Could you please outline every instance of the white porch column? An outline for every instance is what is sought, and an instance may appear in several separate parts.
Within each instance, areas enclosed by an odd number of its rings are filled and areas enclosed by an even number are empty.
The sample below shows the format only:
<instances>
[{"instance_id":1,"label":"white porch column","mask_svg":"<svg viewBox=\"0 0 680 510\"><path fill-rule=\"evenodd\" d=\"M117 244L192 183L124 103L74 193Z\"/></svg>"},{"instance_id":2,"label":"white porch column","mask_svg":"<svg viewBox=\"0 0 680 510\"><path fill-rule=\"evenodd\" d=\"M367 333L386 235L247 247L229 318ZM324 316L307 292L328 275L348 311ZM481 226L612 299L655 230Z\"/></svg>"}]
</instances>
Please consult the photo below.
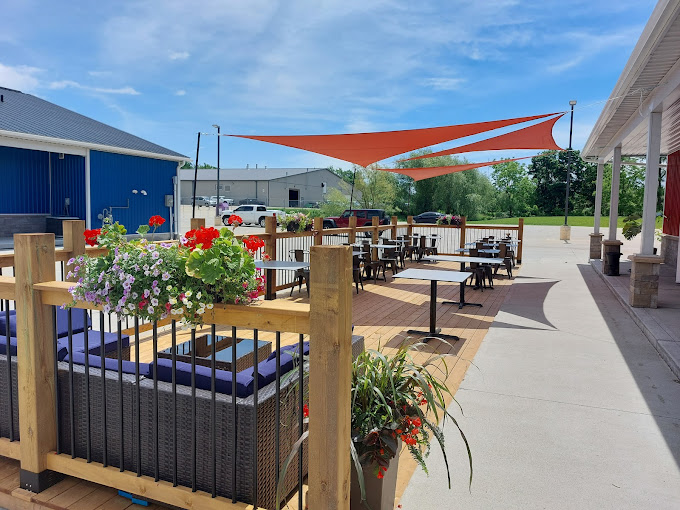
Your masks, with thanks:
<instances>
[{"instance_id":1,"label":"white porch column","mask_svg":"<svg viewBox=\"0 0 680 510\"><path fill-rule=\"evenodd\" d=\"M594 223L594 233L599 235L600 231L601 213L602 197L603 175L604 166L604 162L599 161L597 167L596 193L595 200Z\"/></svg>"},{"instance_id":2,"label":"white porch column","mask_svg":"<svg viewBox=\"0 0 680 510\"><path fill-rule=\"evenodd\" d=\"M614 152L612 164L612 176L611 183L610 204L609 227L609 240L616 240L618 214L619 192L621 161L621 147L620 145L614 148Z\"/></svg>"},{"instance_id":3,"label":"white porch column","mask_svg":"<svg viewBox=\"0 0 680 510\"><path fill-rule=\"evenodd\" d=\"M655 235L657 196L658 186L658 177L660 158L661 128L662 112L652 112L649 116L646 168L642 221L641 244L640 253L644 255L652 255Z\"/></svg>"}]
</instances>

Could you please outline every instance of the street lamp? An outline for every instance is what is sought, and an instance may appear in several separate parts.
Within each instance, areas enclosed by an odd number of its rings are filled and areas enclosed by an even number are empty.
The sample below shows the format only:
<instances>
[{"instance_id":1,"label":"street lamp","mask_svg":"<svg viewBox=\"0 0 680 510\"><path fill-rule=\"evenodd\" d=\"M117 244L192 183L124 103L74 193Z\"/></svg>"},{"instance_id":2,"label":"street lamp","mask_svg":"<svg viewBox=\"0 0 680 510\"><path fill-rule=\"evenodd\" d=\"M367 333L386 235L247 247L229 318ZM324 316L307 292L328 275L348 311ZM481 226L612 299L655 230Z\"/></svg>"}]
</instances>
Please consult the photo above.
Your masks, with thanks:
<instances>
[{"instance_id":1,"label":"street lamp","mask_svg":"<svg viewBox=\"0 0 680 510\"><path fill-rule=\"evenodd\" d=\"M568 210L569 202L570 180L570 175L572 168L572 141L573 125L574 107L578 101L572 99L569 103L571 107L570 129L569 138L569 143L568 152L569 150L567 169L566 183L565 206L565 218L564 225L568 227Z\"/></svg>"},{"instance_id":2,"label":"street lamp","mask_svg":"<svg viewBox=\"0 0 680 510\"><path fill-rule=\"evenodd\" d=\"M220 217L220 206L221 202L220 197L220 126L215 124L211 126L217 129L217 192L216 213L216 217Z\"/></svg>"}]
</instances>

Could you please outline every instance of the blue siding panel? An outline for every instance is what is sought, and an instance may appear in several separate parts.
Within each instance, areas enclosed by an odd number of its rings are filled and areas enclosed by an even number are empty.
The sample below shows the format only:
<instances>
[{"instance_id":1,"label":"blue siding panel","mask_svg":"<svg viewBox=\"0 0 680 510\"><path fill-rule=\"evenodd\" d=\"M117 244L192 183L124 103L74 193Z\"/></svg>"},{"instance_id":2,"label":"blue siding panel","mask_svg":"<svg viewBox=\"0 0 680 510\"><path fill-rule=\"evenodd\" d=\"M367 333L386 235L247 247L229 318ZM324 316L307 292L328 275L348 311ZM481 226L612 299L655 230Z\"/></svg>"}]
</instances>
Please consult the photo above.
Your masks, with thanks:
<instances>
[{"instance_id":1,"label":"blue siding panel","mask_svg":"<svg viewBox=\"0 0 680 510\"><path fill-rule=\"evenodd\" d=\"M0 180L3 192L0 201L0 214L49 214L49 184L48 153L39 151L0 146Z\"/></svg>"},{"instance_id":2,"label":"blue siding panel","mask_svg":"<svg viewBox=\"0 0 680 510\"><path fill-rule=\"evenodd\" d=\"M84 220L86 215L85 176L85 158L80 156L65 154L63 159L59 159L59 154L51 152L50 156L51 162L52 186L52 209L51 214L54 216L72 216ZM70 198L70 206L66 209L65 204L65 198Z\"/></svg>"},{"instance_id":3,"label":"blue siding panel","mask_svg":"<svg viewBox=\"0 0 680 510\"><path fill-rule=\"evenodd\" d=\"M136 231L139 225L146 224L151 216L159 215L165 218L166 222L157 232L169 232L169 209L165 205L164 196L173 194L173 178L176 174L177 168L176 162L96 151L90 151L91 220L93 228L99 227L102 221L97 217L106 208L113 206L127 206L129 198L129 208L113 209L113 219L126 226L129 233ZM142 195L140 190L146 190L147 196ZM137 190L137 194L132 193L133 188Z\"/></svg>"}]
</instances>

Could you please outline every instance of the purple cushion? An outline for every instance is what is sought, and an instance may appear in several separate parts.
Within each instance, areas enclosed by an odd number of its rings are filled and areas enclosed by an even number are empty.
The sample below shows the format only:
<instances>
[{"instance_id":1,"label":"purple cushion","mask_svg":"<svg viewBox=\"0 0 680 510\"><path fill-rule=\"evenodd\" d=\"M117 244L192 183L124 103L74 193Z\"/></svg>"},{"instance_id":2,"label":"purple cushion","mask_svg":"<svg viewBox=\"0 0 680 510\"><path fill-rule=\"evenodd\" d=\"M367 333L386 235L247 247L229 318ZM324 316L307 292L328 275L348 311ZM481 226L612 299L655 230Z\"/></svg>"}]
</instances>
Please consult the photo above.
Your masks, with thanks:
<instances>
[{"instance_id":1,"label":"purple cushion","mask_svg":"<svg viewBox=\"0 0 680 510\"><path fill-rule=\"evenodd\" d=\"M17 339L14 337L10 337L10 356L17 356ZM7 351L6 340L7 340L5 334L0 337L0 354L5 355Z\"/></svg>"},{"instance_id":2,"label":"purple cushion","mask_svg":"<svg viewBox=\"0 0 680 510\"><path fill-rule=\"evenodd\" d=\"M124 360L122 362L122 373L135 375L136 371L135 362ZM118 372L118 360L116 359L103 358L105 369ZM91 368L100 368L102 357L90 354L88 357L88 363ZM146 363L140 363L139 366L140 376L149 377L151 372L151 365ZM84 352L74 352L73 357L73 364L84 365L85 363L85 356ZM62 361L69 361L69 357L67 354Z\"/></svg>"},{"instance_id":3,"label":"purple cushion","mask_svg":"<svg viewBox=\"0 0 680 510\"><path fill-rule=\"evenodd\" d=\"M236 378L237 396L243 398L250 396L253 392L254 377L243 372L236 373ZM195 370L196 377L195 378L197 388L210 391L212 376L211 368L199 365L196 365ZM232 374L230 371L216 370L216 392L230 395L232 388ZM191 363L176 361L176 380L177 384L185 386L191 386ZM156 366L158 380L166 382L172 382L172 359L158 358ZM153 376L153 365L149 370Z\"/></svg>"},{"instance_id":4,"label":"purple cushion","mask_svg":"<svg viewBox=\"0 0 680 510\"><path fill-rule=\"evenodd\" d=\"M87 334L88 352L95 355L100 355L100 331L89 330ZM104 332L104 353L113 352L117 350L118 332ZM72 348L73 352L85 352L85 332L72 335ZM68 336L64 337L58 339L58 346L63 349L68 350ZM122 348L129 347L129 336L122 334L121 340Z\"/></svg>"},{"instance_id":5,"label":"purple cushion","mask_svg":"<svg viewBox=\"0 0 680 510\"><path fill-rule=\"evenodd\" d=\"M61 338L68 335L68 310L57 308L56 314L57 318L57 337ZM85 323L83 310L79 309L72 309L72 332L75 334L85 331ZM9 321L10 336L17 337L16 316L16 311L11 309ZM7 326L6 315L4 311L0 313L0 335L6 335ZM91 328L92 323L88 316L87 323L87 329Z\"/></svg>"},{"instance_id":6,"label":"purple cushion","mask_svg":"<svg viewBox=\"0 0 680 510\"><path fill-rule=\"evenodd\" d=\"M298 352L299 344L297 343L292 345L288 345L281 348L282 356L284 352L291 354L293 354L298 358ZM307 342L303 342L303 355L309 355L309 341L305 341ZM268 356L267 361L269 361L276 358L276 350Z\"/></svg>"},{"instance_id":7,"label":"purple cushion","mask_svg":"<svg viewBox=\"0 0 680 510\"><path fill-rule=\"evenodd\" d=\"M13 337L10 337L10 356L17 356L17 338ZM58 344L57 355L58 360L61 361L67 354L67 349L64 347ZM0 338L0 354L5 355L6 353L6 336L2 335Z\"/></svg>"}]
</instances>

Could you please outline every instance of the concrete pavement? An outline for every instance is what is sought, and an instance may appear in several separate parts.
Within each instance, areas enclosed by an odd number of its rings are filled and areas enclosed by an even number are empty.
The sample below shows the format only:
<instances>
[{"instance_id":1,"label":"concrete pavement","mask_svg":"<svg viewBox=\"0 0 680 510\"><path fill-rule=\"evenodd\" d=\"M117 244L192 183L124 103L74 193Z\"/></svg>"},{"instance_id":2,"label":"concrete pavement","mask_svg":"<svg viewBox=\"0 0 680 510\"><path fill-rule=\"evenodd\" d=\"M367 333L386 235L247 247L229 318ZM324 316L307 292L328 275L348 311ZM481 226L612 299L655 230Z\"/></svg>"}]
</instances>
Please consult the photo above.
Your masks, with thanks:
<instances>
[{"instance_id":1,"label":"concrete pavement","mask_svg":"<svg viewBox=\"0 0 680 510\"><path fill-rule=\"evenodd\" d=\"M572 242L559 242L559 227L527 227L523 267L481 346L456 396L465 411L464 418L454 404L449 410L461 423L472 447L475 473L471 489L467 485L468 468L464 448L453 427L446 426L447 454L451 468L453 489L448 490L442 456L434 445L428 462L430 476L417 469L400 502L403 509L457 508L474 509L504 508L545 509L675 509L680 508L680 384L625 310L588 263L588 228L572 228Z\"/></svg>"}]
</instances>

